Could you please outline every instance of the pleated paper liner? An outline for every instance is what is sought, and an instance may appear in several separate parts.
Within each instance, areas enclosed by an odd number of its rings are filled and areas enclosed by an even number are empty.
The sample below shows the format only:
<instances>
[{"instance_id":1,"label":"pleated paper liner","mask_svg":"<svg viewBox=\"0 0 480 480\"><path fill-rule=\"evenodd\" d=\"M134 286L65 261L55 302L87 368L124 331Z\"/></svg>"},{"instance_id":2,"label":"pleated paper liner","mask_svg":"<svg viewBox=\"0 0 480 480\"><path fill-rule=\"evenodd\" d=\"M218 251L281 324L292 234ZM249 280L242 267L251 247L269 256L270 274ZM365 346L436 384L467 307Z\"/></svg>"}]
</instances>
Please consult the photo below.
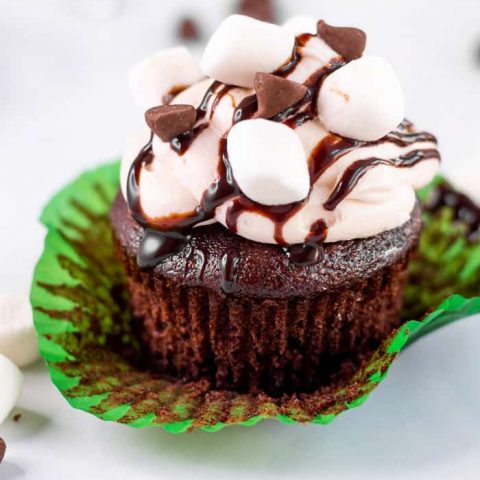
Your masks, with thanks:
<instances>
[{"instance_id":1,"label":"pleated paper liner","mask_svg":"<svg viewBox=\"0 0 480 480\"><path fill-rule=\"evenodd\" d=\"M480 312L480 241L467 239L467 225L454 217L454 209L446 206L425 214L425 225L418 254L411 265L411 275L406 294L403 325L355 371L352 377L324 387L313 393L301 393L274 398L264 394L241 394L233 392L212 390L206 380L184 384L137 367L138 346L131 329L124 275L120 264L114 256L108 213L111 203L118 188L119 166L118 162L85 173L54 197L44 211L41 220L48 230L44 250L34 273L31 296L41 353L47 363L53 382L71 405L105 420L127 424L133 427L160 426L175 434L196 428L212 432L229 425L251 426L263 419L277 419L284 423L307 422L326 425L344 411L361 405L384 378L400 351L419 337L454 321ZM423 202L444 180L438 179L420 194Z\"/></svg>"}]
</instances>

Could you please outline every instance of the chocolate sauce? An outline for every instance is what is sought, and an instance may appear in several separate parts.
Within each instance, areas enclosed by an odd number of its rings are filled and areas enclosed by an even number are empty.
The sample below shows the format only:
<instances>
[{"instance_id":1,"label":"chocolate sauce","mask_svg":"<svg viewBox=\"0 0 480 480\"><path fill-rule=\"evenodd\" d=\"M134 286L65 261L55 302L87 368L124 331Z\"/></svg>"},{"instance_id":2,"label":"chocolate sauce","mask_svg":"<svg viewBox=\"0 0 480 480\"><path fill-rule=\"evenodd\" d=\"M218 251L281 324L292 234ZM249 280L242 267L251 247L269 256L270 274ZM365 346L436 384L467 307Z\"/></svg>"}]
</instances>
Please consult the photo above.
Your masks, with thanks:
<instances>
[{"instance_id":1,"label":"chocolate sauce","mask_svg":"<svg viewBox=\"0 0 480 480\"><path fill-rule=\"evenodd\" d=\"M337 161L340 157L345 155L357 147L362 142L355 140L341 137L333 134L329 134L321 140L313 150L309 159L309 164L310 182L312 186L327 169Z\"/></svg>"},{"instance_id":2,"label":"chocolate sauce","mask_svg":"<svg viewBox=\"0 0 480 480\"><path fill-rule=\"evenodd\" d=\"M140 175L142 167L150 164L154 158L152 149L153 133L152 133L149 141L142 149L134 161L129 171L127 183L127 202L131 213L134 219L143 226L145 226L146 220L141 207L139 188Z\"/></svg>"},{"instance_id":3,"label":"chocolate sauce","mask_svg":"<svg viewBox=\"0 0 480 480\"><path fill-rule=\"evenodd\" d=\"M214 81L205 93L199 106L197 109L197 122L204 119L206 116L208 109L209 102L216 93L217 89L224 85L218 81Z\"/></svg>"},{"instance_id":4,"label":"chocolate sauce","mask_svg":"<svg viewBox=\"0 0 480 480\"><path fill-rule=\"evenodd\" d=\"M227 226L233 233L237 233L238 229L238 220L241 215L246 212L252 212L269 219L274 225L274 239L278 244L283 245L287 243L284 238L283 233L283 227L292 216L300 210L304 203L303 201L284 205L272 206L263 205L253 201L243 195L234 199L233 204L227 209L226 216L226 222Z\"/></svg>"},{"instance_id":5,"label":"chocolate sauce","mask_svg":"<svg viewBox=\"0 0 480 480\"><path fill-rule=\"evenodd\" d=\"M240 263L240 257L238 252L232 250L227 252L222 256L221 263L221 286L223 291L227 293L233 293L236 289L236 279L237 273Z\"/></svg>"},{"instance_id":6,"label":"chocolate sauce","mask_svg":"<svg viewBox=\"0 0 480 480\"><path fill-rule=\"evenodd\" d=\"M406 155L398 157L394 159L384 159L373 157L356 161L346 169L342 177L328 199L324 204L325 210L333 211L341 201L345 199L352 191L358 183L361 178L371 169L379 165L385 165L400 168L411 167L422 161L430 159L439 159L438 151L434 149L426 149L424 150L416 150Z\"/></svg>"},{"instance_id":7,"label":"chocolate sauce","mask_svg":"<svg viewBox=\"0 0 480 480\"><path fill-rule=\"evenodd\" d=\"M453 220L464 223L467 228L467 237L469 241L474 242L480 240L480 207L466 195L459 192L447 183L442 183L434 188L426 205L427 212L435 213L443 207L450 207L454 215Z\"/></svg>"},{"instance_id":8,"label":"chocolate sauce","mask_svg":"<svg viewBox=\"0 0 480 480\"><path fill-rule=\"evenodd\" d=\"M197 274L197 279L201 281L204 277L205 272L207 265L207 260L205 252L203 250L197 249L194 254L195 258L195 262Z\"/></svg>"},{"instance_id":9,"label":"chocolate sauce","mask_svg":"<svg viewBox=\"0 0 480 480\"><path fill-rule=\"evenodd\" d=\"M140 268L152 268L170 256L180 251L186 245L190 238L188 235L186 236L179 232L169 232L145 229L143 237L140 244L137 256L137 261Z\"/></svg>"},{"instance_id":10,"label":"chocolate sauce","mask_svg":"<svg viewBox=\"0 0 480 480\"><path fill-rule=\"evenodd\" d=\"M258 106L257 96L255 95L248 96L243 99L235 110L233 116L233 123L235 124L239 122L244 120L249 119L257 112Z\"/></svg>"},{"instance_id":11,"label":"chocolate sauce","mask_svg":"<svg viewBox=\"0 0 480 480\"><path fill-rule=\"evenodd\" d=\"M192 130L184 133L176 137L170 141L170 146L172 150L176 152L179 156L183 156L188 150L196 138L208 127L208 123L204 123L199 125Z\"/></svg>"},{"instance_id":12,"label":"chocolate sauce","mask_svg":"<svg viewBox=\"0 0 480 480\"><path fill-rule=\"evenodd\" d=\"M286 64L282 66L274 72L274 75L284 77L288 75L294 71L298 65L302 58L300 51L300 48L304 47L308 41L316 35L310 34L303 34L296 37L295 43L291 58L289 60Z\"/></svg>"},{"instance_id":13,"label":"chocolate sauce","mask_svg":"<svg viewBox=\"0 0 480 480\"><path fill-rule=\"evenodd\" d=\"M312 226L308 237L305 243L292 245L284 249L291 263L301 266L307 266L319 263L324 260L324 243L328 232L328 228L324 220L317 220Z\"/></svg>"}]
</instances>

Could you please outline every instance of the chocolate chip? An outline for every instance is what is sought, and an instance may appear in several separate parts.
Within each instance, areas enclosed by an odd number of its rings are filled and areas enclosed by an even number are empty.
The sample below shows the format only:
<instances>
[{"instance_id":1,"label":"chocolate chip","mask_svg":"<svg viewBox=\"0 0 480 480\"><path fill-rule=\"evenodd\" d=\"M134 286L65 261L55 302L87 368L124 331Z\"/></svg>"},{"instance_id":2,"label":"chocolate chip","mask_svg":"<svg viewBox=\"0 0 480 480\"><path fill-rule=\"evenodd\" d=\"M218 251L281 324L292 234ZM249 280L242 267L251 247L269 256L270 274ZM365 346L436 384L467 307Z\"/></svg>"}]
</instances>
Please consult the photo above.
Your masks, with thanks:
<instances>
[{"instance_id":1,"label":"chocolate chip","mask_svg":"<svg viewBox=\"0 0 480 480\"><path fill-rule=\"evenodd\" d=\"M308 90L304 85L270 74L258 72L255 76L254 84L258 102L258 109L255 116L263 118L271 118L284 111L289 107L298 103L304 98Z\"/></svg>"},{"instance_id":2,"label":"chocolate chip","mask_svg":"<svg viewBox=\"0 0 480 480\"><path fill-rule=\"evenodd\" d=\"M6 445L5 441L1 438L0 439L0 462L1 464L3 460L5 455L6 449Z\"/></svg>"},{"instance_id":3,"label":"chocolate chip","mask_svg":"<svg viewBox=\"0 0 480 480\"><path fill-rule=\"evenodd\" d=\"M273 0L240 0L238 8L238 13L244 15L249 16L256 19L267 22L274 23L276 18L275 9Z\"/></svg>"},{"instance_id":4,"label":"chocolate chip","mask_svg":"<svg viewBox=\"0 0 480 480\"><path fill-rule=\"evenodd\" d=\"M188 17L181 20L178 27L178 37L185 41L192 41L200 39L200 31L198 26L194 19Z\"/></svg>"},{"instance_id":5,"label":"chocolate chip","mask_svg":"<svg viewBox=\"0 0 480 480\"><path fill-rule=\"evenodd\" d=\"M365 50L366 40L366 33L359 29L350 27L338 27L330 26L322 20L320 20L317 25L317 31L319 36L334 50L344 57L348 61L354 60L360 58Z\"/></svg>"},{"instance_id":6,"label":"chocolate chip","mask_svg":"<svg viewBox=\"0 0 480 480\"><path fill-rule=\"evenodd\" d=\"M149 109L145 114L146 122L153 132L165 142L171 141L175 137L192 129L196 120L196 111L194 107L190 105L164 105Z\"/></svg>"},{"instance_id":7,"label":"chocolate chip","mask_svg":"<svg viewBox=\"0 0 480 480\"><path fill-rule=\"evenodd\" d=\"M13 421L17 423L19 422L22 416L21 414L15 414L13 417Z\"/></svg>"}]
</instances>

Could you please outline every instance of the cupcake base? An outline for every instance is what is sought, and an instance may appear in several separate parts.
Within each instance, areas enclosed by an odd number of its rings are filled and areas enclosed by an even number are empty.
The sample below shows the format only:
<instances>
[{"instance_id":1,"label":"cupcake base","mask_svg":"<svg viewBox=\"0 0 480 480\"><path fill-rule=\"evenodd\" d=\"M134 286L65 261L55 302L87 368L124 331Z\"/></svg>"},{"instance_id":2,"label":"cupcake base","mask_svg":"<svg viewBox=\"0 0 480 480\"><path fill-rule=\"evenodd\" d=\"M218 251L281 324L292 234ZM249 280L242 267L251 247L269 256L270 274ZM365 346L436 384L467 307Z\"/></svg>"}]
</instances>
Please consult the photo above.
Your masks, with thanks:
<instances>
[{"instance_id":1,"label":"cupcake base","mask_svg":"<svg viewBox=\"0 0 480 480\"><path fill-rule=\"evenodd\" d=\"M183 251L152 270L141 270L137 264L138 243L141 232L130 217L123 198L117 196L111 214L116 252L126 271L135 326L142 344L145 364L156 371L186 381L205 379L215 388L249 392L264 391L271 395L293 392L309 392L331 382L333 373L358 366L363 356L375 349L400 324L399 317L410 254L415 249L420 228L420 209L416 208L410 221L398 229L367 239L326 245L325 262L318 266L304 267L294 266L294 278L307 274L317 282L299 286L300 295L291 295L291 285L269 289L251 284L251 268L238 273L239 292L229 294L215 287L216 271L212 266L220 264L223 252L234 248L240 257L251 262L255 260L251 250L260 247L270 250L260 257L270 259L271 268L265 271L271 285L280 286L282 270L277 261L288 262L282 249L277 246L257 244L241 239L219 226L202 227ZM201 268L203 275L190 276L198 267L195 260L197 250L209 260ZM351 274L359 269L358 263L363 266L363 274ZM305 292L307 286L314 291Z\"/></svg>"}]
</instances>

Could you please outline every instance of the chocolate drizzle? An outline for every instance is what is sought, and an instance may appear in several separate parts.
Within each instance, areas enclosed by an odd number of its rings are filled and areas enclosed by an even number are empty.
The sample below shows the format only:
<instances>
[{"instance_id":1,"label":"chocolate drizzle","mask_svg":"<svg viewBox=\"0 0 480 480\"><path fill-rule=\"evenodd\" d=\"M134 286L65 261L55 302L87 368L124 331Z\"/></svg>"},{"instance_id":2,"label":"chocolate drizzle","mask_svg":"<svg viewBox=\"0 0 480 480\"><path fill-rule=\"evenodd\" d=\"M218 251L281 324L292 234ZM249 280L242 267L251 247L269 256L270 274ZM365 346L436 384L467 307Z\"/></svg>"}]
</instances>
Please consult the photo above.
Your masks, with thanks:
<instances>
[{"instance_id":1,"label":"chocolate drizzle","mask_svg":"<svg viewBox=\"0 0 480 480\"><path fill-rule=\"evenodd\" d=\"M356 161L346 169L342 177L327 200L324 204L325 210L333 211L341 201L345 199L352 191L358 183L361 178L371 169L379 165L386 165L400 168L411 167L423 160L435 159L439 159L438 151L434 149L426 149L424 150L416 150L406 155L398 157L394 159L384 159L373 157Z\"/></svg>"},{"instance_id":2,"label":"chocolate drizzle","mask_svg":"<svg viewBox=\"0 0 480 480\"><path fill-rule=\"evenodd\" d=\"M434 188L426 205L427 210L432 213L435 213L444 207L450 207L453 212L453 220L463 223L467 228L467 237L470 242L474 242L480 240L480 206L470 199L467 195L463 194L455 189L447 183L441 183Z\"/></svg>"},{"instance_id":3,"label":"chocolate drizzle","mask_svg":"<svg viewBox=\"0 0 480 480\"><path fill-rule=\"evenodd\" d=\"M280 245L287 245L283 233L283 228L289 219L302 208L304 202L298 202L284 205L274 206L269 206L260 204L251 200L245 196L241 195L234 199L232 203L228 208L226 214L226 222L227 226L233 233L237 233L238 229L238 219L243 213L252 212L269 219L274 225L274 240Z\"/></svg>"},{"instance_id":4,"label":"chocolate drizzle","mask_svg":"<svg viewBox=\"0 0 480 480\"><path fill-rule=\"evenodd\" d=\"M292 73L296 68L300 62L302 58L300 49L304 47L309 40L316 35L306 33L300 35L296 37L295 43L292 55L288 62L275 71L274 75L281 77L284 77Z\"/></svg>"},{"instance_id":5,"label":"chocolate drizzle","mask_svg":"<svg viewBox=\"0 0 480 480\"><path fill-rule=\"evenodd\" d=\"M186 245L190 238L190 235L184 235L179 232L161 232L149 229L145 229L143 237L137 255L137 261L140 268L151 268L155 266L163 260L173 254L178 252Z\"/></svg>"},{"instance_id":6,"label":"chocolate drizzle","mask_svg":"<svg viewBox=\"0 0 480 480\"><path fill-rule=\"evenodd\" d=\"M221 270L221 286L223 291L227 293L233 293L236 289L236 277L237 273L240 263L240 257L237 252L232 250L225 253L222 257L220 266Z\"/></svg>"},{"instance_id":7,"label":"chocolate drizzle","mask_svg":"<svg viewBox=\"0 0 480 480\"><path fill-rule=\"evenodd\" d=\"M257 96L255 95L248 96L243 99L235 110L233 116L233 123L235 124L239 122L253 117L257 110L258 106Z\"/></svg>"},{"instance_id":8,"label":"chocolate drizzle","mask_svg":"<svg viewBox=\"0 0 480 480\"><path fill-rule=\"evenodd\" d=\"M305 243L292 245L285 248L286 254L292 263L301 266L313 265L322 261L324 257L324 248L323 246L327 236L328 228L324 220L318 220L311 226L309 235Z\"/></svg>"},{"instance_id":9,"label":"chocolate drizzle","mask_svg":"<svg viewBox=\"0 0 480 480\"><path fill-rule=\"evenodd\" d=\"M213 98L212 106L210 112L210 118L212 117L220 101L234 86L224 84L215 80L207 90L196 112L196 117L197 125L191 130L178 136L170 141L170 146L179 156L183 156L188 150L197 137L209 126L208 122L198 123L205 120L208 110L209 105Z\"/></svg>"}]
</instances>

